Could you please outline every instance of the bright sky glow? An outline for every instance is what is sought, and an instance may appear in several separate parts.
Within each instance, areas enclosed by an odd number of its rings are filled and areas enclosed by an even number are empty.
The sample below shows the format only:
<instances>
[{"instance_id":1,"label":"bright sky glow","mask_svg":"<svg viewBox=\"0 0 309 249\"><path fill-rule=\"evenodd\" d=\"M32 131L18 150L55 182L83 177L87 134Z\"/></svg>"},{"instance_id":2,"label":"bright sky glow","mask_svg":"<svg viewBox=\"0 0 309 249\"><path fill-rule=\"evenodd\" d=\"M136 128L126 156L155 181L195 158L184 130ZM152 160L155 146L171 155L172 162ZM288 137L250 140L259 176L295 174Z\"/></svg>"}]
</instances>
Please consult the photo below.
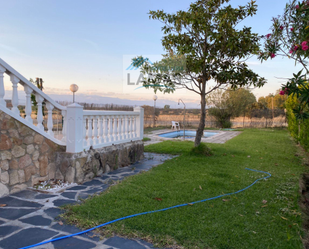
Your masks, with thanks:
<instances>
[{"instance_id":1,"label":"bright sky glow","mask_svg":"<svg viewBox=\"0 0 309 249\"><path fill-rule=\"evenodd\" d=\"M181 9L187 9L192 1L186 0L137 0L127 1L93 0L89 1L83 0L12 0L1 2L0 43L0 57L27 78L33 78L40 77L44 79L45 92L54 96L59 101L64 94L70 95L69 86L73 83L78 84L77 100L99 102L104 97L131 99L133 105L142 103L151 104L154 92L151 90L134 93L123 91L123 56L131 54L141 55L146 54L154 54L159 55L164 53L161 44L162 32L160 21L150 20L147 13L151 10L162 9L167 12L175 12ZM292 73L298 72L299 68L294 66L294 61L277 57L271 61L261 64L256 58L252 58L249 63L250 67L262 76L268 79L268 83L264 88L252 91L257 97L274 93L285 81L279 78L292 78ZM258 8L258 14L242 23L247 26L251 26L253 31L262 35L270 32L271 18L283 13L284 6L288 0L257 0ZM174 101L181 97L184 102L193 102L192 107L198 107L199 96L183 91L168 95L158 94L157 105L162 106L169 100ZM247 4L248 0L231 0L230 4L234 6ZM6 80L6 89L11 89L10 83Z\"/></svg>"}]
</instances>

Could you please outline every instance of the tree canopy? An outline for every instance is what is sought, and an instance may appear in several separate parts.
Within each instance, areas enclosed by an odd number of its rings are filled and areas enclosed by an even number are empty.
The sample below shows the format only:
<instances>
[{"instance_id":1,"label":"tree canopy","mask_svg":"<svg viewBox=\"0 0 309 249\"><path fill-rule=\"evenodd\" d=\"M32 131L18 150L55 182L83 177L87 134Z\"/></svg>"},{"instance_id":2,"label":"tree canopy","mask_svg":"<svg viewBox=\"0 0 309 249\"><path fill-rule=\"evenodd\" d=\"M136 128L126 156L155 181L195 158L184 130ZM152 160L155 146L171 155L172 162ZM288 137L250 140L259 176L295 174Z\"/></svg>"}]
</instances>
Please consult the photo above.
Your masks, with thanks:
<instances>
[{"instance_id":1,"label":"tree canopy","mask_svg":"<svg viewBox=\"0 0 309 249\"><path fill-rule=\"evenodd\" d=\"M246 18L255 14L257 10L257 6L253 0L246 5L235 8L227 4L230 0L198 0L190 5L189 9L186 12L181 10L174 14L165 13L163 10L151 11L149 13L151 19L159 20L163 23L162 32L163 32L162 45L166 52L162 60L151 65L149 61L142 57L133 58L133 64L140 66L142 62L141 70L145 76L143 83L146 88L153 88L155 92L159 90L165 93L170 93L179 88L184 88L190 91L194 92L200 96L201 110L201 115L194 146L199 146L205 125L205 116L206 96L216 89L220 88L229 87L235 89L246 86L251 86L260 87L264 85L266 80L250 70L245 62L247 58L253 54L257 54L259 50L259 36L251 31L251 27L238 27L239 23ZM206 90L211 82L213 86L208 90Z\"/></svg>"}]
</instances>

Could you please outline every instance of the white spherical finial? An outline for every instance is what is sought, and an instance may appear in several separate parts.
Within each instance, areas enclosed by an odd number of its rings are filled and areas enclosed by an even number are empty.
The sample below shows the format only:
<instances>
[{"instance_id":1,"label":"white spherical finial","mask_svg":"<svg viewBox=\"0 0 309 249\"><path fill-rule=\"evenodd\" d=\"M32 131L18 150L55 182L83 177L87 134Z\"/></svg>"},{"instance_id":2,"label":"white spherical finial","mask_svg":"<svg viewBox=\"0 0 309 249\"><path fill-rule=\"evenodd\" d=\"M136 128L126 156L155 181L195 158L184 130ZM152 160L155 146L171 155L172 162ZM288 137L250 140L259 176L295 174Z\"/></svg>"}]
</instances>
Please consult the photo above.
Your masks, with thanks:
<instances>
[{"instance_id":1,"label":"white spherical finial","mask_svg":"<svg viewBox=\"0 0 309 249\"><path fill-rule=\"evenodd\" d=\"M153 97L154 102L155 101L157 100L157 96L155 94Z\"/></svg>"},{"instance_id":2,"label":"white spherical finial","mask_svg":"<svg viewBox=\"0 0 309 249\"><path fill-rule=\"evenodd\" d=\"M70 91L72 91L74 93L78 91L79 87L75 84L71 84L70 87Z\"/></svg>"}]
</instances>

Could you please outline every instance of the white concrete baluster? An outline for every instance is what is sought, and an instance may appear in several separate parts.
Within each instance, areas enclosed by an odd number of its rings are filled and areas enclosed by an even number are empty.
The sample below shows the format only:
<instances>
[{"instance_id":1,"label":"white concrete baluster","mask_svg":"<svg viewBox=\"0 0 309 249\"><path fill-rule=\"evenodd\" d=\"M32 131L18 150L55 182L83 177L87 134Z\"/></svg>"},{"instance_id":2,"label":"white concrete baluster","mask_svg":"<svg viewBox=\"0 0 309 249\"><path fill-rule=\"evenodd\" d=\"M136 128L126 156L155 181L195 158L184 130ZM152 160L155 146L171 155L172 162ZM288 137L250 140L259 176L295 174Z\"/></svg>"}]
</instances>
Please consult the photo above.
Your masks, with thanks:
<instances>
[{"instance_id":1,"label":"white concrete baluster","mask_svg":"<svg viewBox=\"0 0 309 249\"><path fill-rule=\"evenodd\" d=\"M117 141L117 116L114 116L114 120L113 127L114 125L113 130L114 130L113 135L114 141Z\"/></svg>"},{"instance_id":2,"label":"white concrete baluster","mask_svg":"<svg viewBox=\"0 0 309 249\"><path fill-rule=\"evenodd\" d=\"M128 139L128 119L127 115L125 116L124 117L124 139Z\"/></svg>"},{"instance_id":3,"label":"white concrete baluster","mask_svg":"<svg viewBox=\"0 0 309 249\"><path fill-rule=\"evenodd\" d=\"M42 124L43 120L42 103L44 99L43 97L38 94L34 95L36 96L37 108L37 127L40 129L44 130L44 126Z\"/></svg>"},{"instance_id":4,"label":"white concrete baluster","mask_svg":"<svg viewBox=\"0 0 309 249\"><path fill-rule=\"evenodd\" d=\"M20 81L15 75L11 75L10 77L12 84L13 89L12 94L12 112L13 112L18 115L20 115L20 112L18 108L18 89L17 91L19 81Z\"/></svg>"},{"instance_id":5,"label":"white concrete baluster","mask_svg":"<svg viewBox=\"0 0 309 249\"><path fill-rule=\"evenodd\" d=\"M47 102L46 105L46 107L48 111L48 119L47 124L48 132L47 132L50 136L54 137L54 134L52 130L53 130L53 118L52 116L54 107L51 103Z\"/></svg>"},{"instance_id":6,"label":"white concrete baluster","mask_svg":"<svg viewBox=\"0 0 309 249\"><path fill-rule=\"evenodd\" d=\"M93 117L92 116L88 116L88 135L87 133L88 137L88 141L87 145L90 146L94 145L93 144L93 137L92 139L93 134L92 121Z\"/></svg>"},{"instance_id":7,"label":"white concrete baluster","mask_svg":"<svg viewBox=\"0 0 309 249\"><path fill-rule=\"evenodd\" d=\"M4 74L6 70L4 67L0 66L0 105L4 106L5 107L6 107L6 103L4 99L5 92L4 85Z\"/></svg>"},{"instance_id":8,"label":"white concrete baluster","mask_svg":"<svg viewBox=\"0 0 309 249\"><path fill-rule=\"evenodd\" d=\"M67 119L67 112L66 110L62 110L61 112L63 121L62 128L62 137L61 141L66 142L66 135Z\"/></svg>"},{"instance_id":9,"label":"white concrete baluster","mask_svg":"<svg viewBox=\"0 0 309 249\"><path fill-rule=\"evenodd\" d=\"M109 128L108 126L109 130L109 141L112 142L114 141L113 132L113 116L109 116Z\"/></svg>"},{"instance_id":10,"label":"white concrete baluster","mask_svg":"<svg viewBox=\"0 0 309 249\"><path fill-rule=\"evenodd\" d=\"M98 127L99 131L99 142L101 145L104 141L103 134L103 118L105 117L101 116L98 116L98 120L99 124L98 123L99 129Z\"/></svg>"},{"instance_id":11,"label":"white concrete baluster","mask_svg":"<svg viewBox=\"0 0 309 249\"><path fill-rule=\"evenodd\" d=\"M121 137L124 141L125 137L125 116L122 116L122 137Z\"/></svg>"},{"instance_id":12,"label":"white concrete baluster","mask_svg":"<svg viewBox=\"0 0 309 249\"><path fill-rule=\"evenodd\" d=\"M86 147L87 145L87 138L86 140L87 134L87 130L86 126L87 116L83 116L83 147Z\"/></svg>"},{"instance_id":13,"label":"white concrete baluster","mask_svg":"<svg viewBox=\"0 0 309 249\"><path fill-rule=\"evenodd\" d=\"M33 91L29 86L25 85L24 88L24 90L26 94L26 102L25 111L26 115L25 120L32 124L33 124L33 119L31 117L32 110L31 99L31 94Z\"/></svg>"},{"instance_id":14,"label":"white concrete baluster","mask_svg":"<svg viewBox=\"0 0 309 249\"><path fill-rule=\"evenodd\" d=\"M93 119L93 124L94 122L93 127L94 127L93 134L93 144L95 145L99 144L98 133L98 116L94 116Z\"/></svg>"},{"instance_id":15,"label":"white concrete baluster","mask_svg":"<svg viewBox=\"0 0 309 249\"><path fill-rule=\"evenodd\" d=\"M132 131L133 127L132 123L133 121L133 117L131 116L129 116L129 122L130 120L129 127L129 138L132 139L133 137Z\"/></svg>"},{"instance_id":16,"label":"white concrete baluster","mask_svg":"<svg viewBox=\"0 0 309 249\"><path fill-rule=\"evenodd\" d=\"M118 122L117 129L118 133L117 131L117 140L120 141L121 139L121 130L122 132L121 125L121 116L118 116L117 118Z\"/></svg>"},{"instance_id":17,"label":"white concrete baluster","mask_svg":"<svg viewBox=\"0 0 309 249\"><path fill-rule=\"evenodd\" d=\"M133 116L133 138L136 138L137 136L136 121L136 116Z\"/></svg>"},{"instance_id":18,"label":"white concrete baluster","mask_svg":"<svg viewBox=\"0 0 309 249\"><path fill-rule=\"evenodd\" d=\"M104 129L103 133L104 135L104 143L105 143L109 141L108 134L108 125L107 127L108 123L108 117L105 116L104 119L104 125L103 129Z\"/></svg>"},{"instance_id":19,"label":"white concrete baluster","mask_svg":"<svg viewBox=\"0 0 309 249\"><path fill-rule=\"evenodd\" d=\"M130 116L127 116L126 131L127 129L126 135L127 133L127 139L130 139Z\"/></svg>"}]
</instances>

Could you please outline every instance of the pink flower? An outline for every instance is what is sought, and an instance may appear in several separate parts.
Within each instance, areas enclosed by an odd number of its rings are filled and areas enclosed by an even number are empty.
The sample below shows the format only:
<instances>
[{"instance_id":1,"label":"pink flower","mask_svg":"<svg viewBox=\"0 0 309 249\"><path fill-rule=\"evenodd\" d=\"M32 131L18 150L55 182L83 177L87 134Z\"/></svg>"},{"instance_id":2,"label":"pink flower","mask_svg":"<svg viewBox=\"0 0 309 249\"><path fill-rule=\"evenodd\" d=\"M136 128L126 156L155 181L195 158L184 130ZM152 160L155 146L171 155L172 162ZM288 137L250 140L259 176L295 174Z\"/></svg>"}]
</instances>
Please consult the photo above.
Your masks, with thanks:
<instances>
[{"instance_id":1,"label":"pink flower","mask_svg":"<svg viewBox=\"0 0 309 249\"><path fill-rule=\"evenodd\" d=\"M273 53L271 53L270 56L271 58L275 58L273 57L277 56Z\"/></svg>"},{"instance_id":2,"label":"pink flower","mask_svg":"<svg viewBox=\"0 0 309 249\"><path fill-rule=\"evenodd\" d=\"M283 30L285 28L282 26L280 26L280 29Z\"/></svg>"},{"instance_id":3,"label":"pink flower","mask_svg":"<svg viewBox=\"0 0 309 249\"><path fill-rule=\"evenodd\" d=\"M299 5L296 5L295 8L298 9L299 9Z\"/></svg>"},{"instance_id":4,"label":"pink flower","mask_svg":"<svg viewBox=\"0 0 309 249\"><path fill-rule=\"evenodd\" d=\"M302 45L302 50L306 51L307 49L308 51L309 47L308 45L304 45L303 47Z\"/></svg>"},{"instance_id":5,"label":"pink flower","mask_svg":"<svg viewBox=\"0 0 309 249\"><path fill-rule=\"evenodd\" d=\"M304 41L300 44L303 46L307 45L308 42L306 41Z\"/></svg>"},{"instance_id":6,"label":"pink flower","mask_svg":"<svg viewBox=\"0 0 309 249\"><path fill-rule=\"evenodd\" d=\"M293 51L292 48L291 50L290 48L289 53L291 53L292 55Z\"/></svg>"},{"instance_id":7,"label":"pink flower","mask_svg":"<svg viewBox=\"0 0 309 249\"><path fill-rule=\"evenodd\" d=\"M285 95L285 91L282 91L282 90L278 93L281 95Z\"/></svg>"},{"instance_id":8,"label":"pink flower","mask_svg":"<svg viewBox=\"0 0 309 249\"><path fill-rule=\"evenodd\" d=\"M293 49L295 51L299 49L297 48L299 48L296 44Z\"/></svg>"},{"instance_id":9,"label":"pink flower","mask_svg":"<svg viewBox=\"0 0 309 249\"><path fill-rule=\"evenodd\" d=\"M268 40L270 38L271 34L267 34L266 37Z\"/></svg>"},{"instance_id":10,"label":"pink flower","mask_svg":"<svg viewBox=\"0 0 309 249\"><path fill-rule=\"evenodd\" d=\"M293 32L294 30L293 26L290 30Z\"/></svg>"}]
</instances>

